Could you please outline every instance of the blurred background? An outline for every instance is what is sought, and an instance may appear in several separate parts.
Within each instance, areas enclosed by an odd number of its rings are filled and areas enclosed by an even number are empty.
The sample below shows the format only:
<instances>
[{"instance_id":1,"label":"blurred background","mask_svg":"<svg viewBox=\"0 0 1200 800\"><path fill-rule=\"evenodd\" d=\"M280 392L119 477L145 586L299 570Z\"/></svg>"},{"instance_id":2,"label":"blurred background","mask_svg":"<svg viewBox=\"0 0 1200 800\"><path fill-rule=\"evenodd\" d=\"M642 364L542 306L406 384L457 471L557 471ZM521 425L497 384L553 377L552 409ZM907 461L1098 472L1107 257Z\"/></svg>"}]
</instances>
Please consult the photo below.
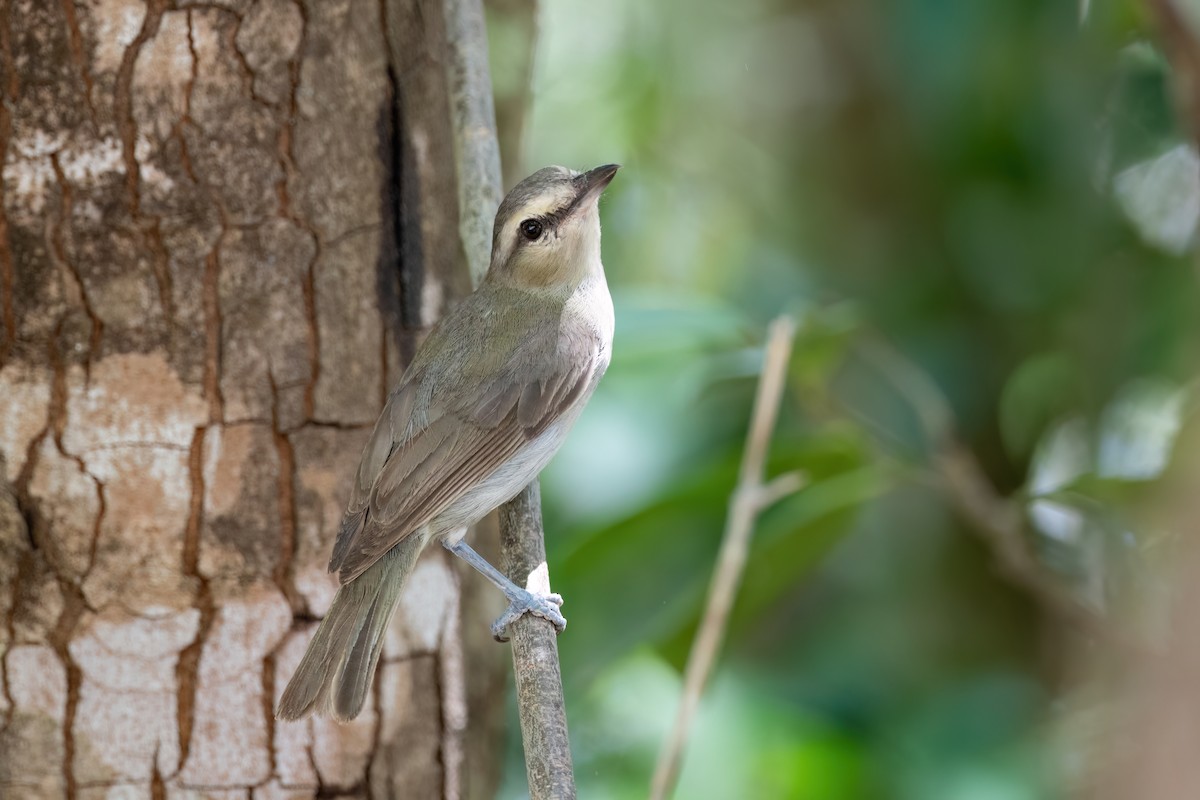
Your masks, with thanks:
<instances>
[{"instance_id":1,"label":"blurred background","mask_svg":"<svg viewBox=\"0 0 1200 800\"><path fill-rule=\"evenodd\" d=\"M572 624L560 642L580 796L598 800L645 797L656 753L671 723L735 480L769 319L788 312L799 325L768 475L802 469L809 484L761 515L721 659L693 728L677 797L754 798L1025 800L1082 796L1097 779L1128 654L1164 637L1169 581L1188 523L1167 499L1193 485L1182 439L1195 438L1198 300L1194 245L1200 206L1200 172L1171 60L1200 4L1103 0L894 0L658 0L495 2L488 14L507 183L543 164L624 164L603 202L604 257L617 309L613 365L570 441L543 477L550 568ZM512 741L504 798L526 792L518 741Z\"/></svg>"}]
</instances>

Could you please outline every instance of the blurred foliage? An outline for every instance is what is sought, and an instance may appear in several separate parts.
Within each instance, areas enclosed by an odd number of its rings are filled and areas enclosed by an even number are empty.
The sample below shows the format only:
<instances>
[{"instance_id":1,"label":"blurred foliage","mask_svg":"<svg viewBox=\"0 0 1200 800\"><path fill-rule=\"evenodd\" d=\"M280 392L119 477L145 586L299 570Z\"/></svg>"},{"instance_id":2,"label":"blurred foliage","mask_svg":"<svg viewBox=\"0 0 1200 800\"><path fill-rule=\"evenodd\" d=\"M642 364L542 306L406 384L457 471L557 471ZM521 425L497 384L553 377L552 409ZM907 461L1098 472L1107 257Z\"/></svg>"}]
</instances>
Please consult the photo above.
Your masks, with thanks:
<instances>
[{"instance_id":1,"label":"blurred foliage","mask_svg":"<svg viewBox=\"0 0 1200 800\"><path fill-rule=\"evenodd\" d=\"M1070 631L997 573L994 556L957 515L930 465L942 432L929 430L930 397L903 386L878 352L924 380L997 492L1022 504L1029 545L1054 579L1105 616L1133 615L1149 570L1170 539L1151 511L1158 484L1172 470L1174 441L1194 420L1193 384L1200 340L1194 245L1200 206L1200 165L1172 113L1169 70L1139 2L1093 0L1083 21L1078 3L1037 0L810 0L555 1L542 3L525 164L625 165L603 200L604 256L616 304L617 333L611 370L567 445L543 477L550 565L572 625L560 640L581 797L644 798L655 755L675 711L682 669L702 605L745 435L766 321L784 311L800 320L784 411L771 450L771 474L801 468L810 484L761 517L722 660L692 736L678 798L885 798L995 800L1068 797L1089 756L1067 717ZM494 58L504 94L518 96L528 37L514 36L498 2L492 20ZM522 797L525 777L515 744L503 797Z\"/></svg>"}]
</instances>

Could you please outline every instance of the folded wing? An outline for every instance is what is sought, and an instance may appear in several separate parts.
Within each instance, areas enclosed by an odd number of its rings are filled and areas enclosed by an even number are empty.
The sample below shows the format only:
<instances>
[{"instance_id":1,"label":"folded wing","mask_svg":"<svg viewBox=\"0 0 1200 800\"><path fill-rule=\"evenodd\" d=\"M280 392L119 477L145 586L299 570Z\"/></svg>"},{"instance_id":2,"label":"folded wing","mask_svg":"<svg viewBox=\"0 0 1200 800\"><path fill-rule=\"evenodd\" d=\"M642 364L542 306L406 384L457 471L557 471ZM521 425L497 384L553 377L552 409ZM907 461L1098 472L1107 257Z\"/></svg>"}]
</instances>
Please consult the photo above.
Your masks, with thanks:
<instances>
[{"instance_id":1,"label":"folded wing","mask_svg":"<svg viewBox=\"0 0 1200 800\"><path fill-rule=\"evenodd\" d=\"M425 374L412 375L391 398L366 447L330 564L330 571L339 571L342 584L354 579L403 538L422 527L519 452L527 444L583 399L601 373L599 342L567 354L551 349L552 357L540 361L527 357L538 348L524 347L513 353L499 374L470 386L471 380L460 373L453 376L453 391L441 391L437 379ZM429 409L421 415L413 412L422 391L430 398Z\"/></svg>"}]
</instances>

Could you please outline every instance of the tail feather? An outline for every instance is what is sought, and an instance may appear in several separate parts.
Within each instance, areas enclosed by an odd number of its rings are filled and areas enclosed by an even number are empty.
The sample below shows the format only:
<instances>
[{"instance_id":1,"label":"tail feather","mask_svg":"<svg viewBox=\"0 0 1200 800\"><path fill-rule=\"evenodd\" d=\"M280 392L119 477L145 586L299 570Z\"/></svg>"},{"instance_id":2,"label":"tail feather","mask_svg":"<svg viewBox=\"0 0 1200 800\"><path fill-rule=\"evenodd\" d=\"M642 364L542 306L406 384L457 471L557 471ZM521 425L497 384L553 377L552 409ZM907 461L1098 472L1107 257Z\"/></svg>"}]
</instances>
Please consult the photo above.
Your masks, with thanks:
<instances>
[{"instance_id":1,"label":"tail feather","mask_svg":"<svg viewBox=\"0 0 1200 800\"><path fill-rule=\"evenodd\" d=\"M329 715L340 721L349 721L360 713L380 656L387 628L397 605L400 592L426 542L423 532L417 532L403 539L360 576L339 589L329 610L311 641L305 654L283 693L276 710L276 718L283 720L298 720L312 713Z\"/></svg>"},{"instance_id":2,"label":"tail feather","mask_svg":"<svg viewBox=\"0 0 1200 800\"><path fill-rule=\"evenodd\" d=\"M356 640L348 650L337 679L333 682L336 692L332 698L334 718L346 720L356 717L361 710L382 650L387 628L397 606L402 580L384 581L364 618Z\"/></svg>"}]
</instances>

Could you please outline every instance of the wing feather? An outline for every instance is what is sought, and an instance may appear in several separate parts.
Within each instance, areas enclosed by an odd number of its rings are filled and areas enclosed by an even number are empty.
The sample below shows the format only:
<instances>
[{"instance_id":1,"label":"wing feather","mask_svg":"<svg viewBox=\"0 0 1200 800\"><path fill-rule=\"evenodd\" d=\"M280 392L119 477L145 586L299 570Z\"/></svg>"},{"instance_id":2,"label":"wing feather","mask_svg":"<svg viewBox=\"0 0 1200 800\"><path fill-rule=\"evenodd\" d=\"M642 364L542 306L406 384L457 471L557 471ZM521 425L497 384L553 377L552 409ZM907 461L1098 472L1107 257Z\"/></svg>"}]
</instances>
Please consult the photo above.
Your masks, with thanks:
<instances>
[{"instance_id":1,"label":"wing feather","mask_svg":"<svg viewBox=\"0 0 1200 800\"><path fill-rule=\"evenodd\" d=\"M357 577L402 539L434 520L585 398L607 366L607 343L599 331L567 322L559 303L531 303L530 296L506 297L513 289L486 285L455 308L447 319L432 331L389 400L364 449L329 568L339 572L343 585ZM497 369L481 375L480 364L499 364ZM510 325L512 312L523 315L519 326Z\"/></svg>"},{"instance_id":2,"label":"wing feather","mask_svg":"<svg viewBox=\"0 0 1200 800\"><path fill-rule=\"evenodd\" d=\"M461 403L459 409L447 410L444 405L433 408L425 425L414 430L410 421L403 441L393 446L374 479L362 505L365 517L343 526L329 570L339 571L342 584L352 581L404 537L421 528L519 452L529 442L576 404L595 381L598 349L576 364L554 359L518 380L511 369L477 390L474 404ZM404 423L386 413L393 431ZM380 450L369 445L367 452L373 456Z\"/></svg>"},{"instance_id":3,"label":"wing feather","mask_svg":"<svg viewBox=\"0 0 1200 800\"><path fill-rule=\"evenodd\" d=\"M434 435L452 446L436 448L418 469L409 470L407 453L398 451L381 476L371 502L367 522L347 545L344 556L338 566L342 583L353 580L400 540L430 521L472 486L480 482L514 455L528 440L524 432L510 420L492 429L473 426L451 417L445 417L416 439L424 439ZM457 429L448 435L432 430L436 428ZM394 464L396 474L406 473L406 479L392 475Z\"/></svg>"}]
</instances>

